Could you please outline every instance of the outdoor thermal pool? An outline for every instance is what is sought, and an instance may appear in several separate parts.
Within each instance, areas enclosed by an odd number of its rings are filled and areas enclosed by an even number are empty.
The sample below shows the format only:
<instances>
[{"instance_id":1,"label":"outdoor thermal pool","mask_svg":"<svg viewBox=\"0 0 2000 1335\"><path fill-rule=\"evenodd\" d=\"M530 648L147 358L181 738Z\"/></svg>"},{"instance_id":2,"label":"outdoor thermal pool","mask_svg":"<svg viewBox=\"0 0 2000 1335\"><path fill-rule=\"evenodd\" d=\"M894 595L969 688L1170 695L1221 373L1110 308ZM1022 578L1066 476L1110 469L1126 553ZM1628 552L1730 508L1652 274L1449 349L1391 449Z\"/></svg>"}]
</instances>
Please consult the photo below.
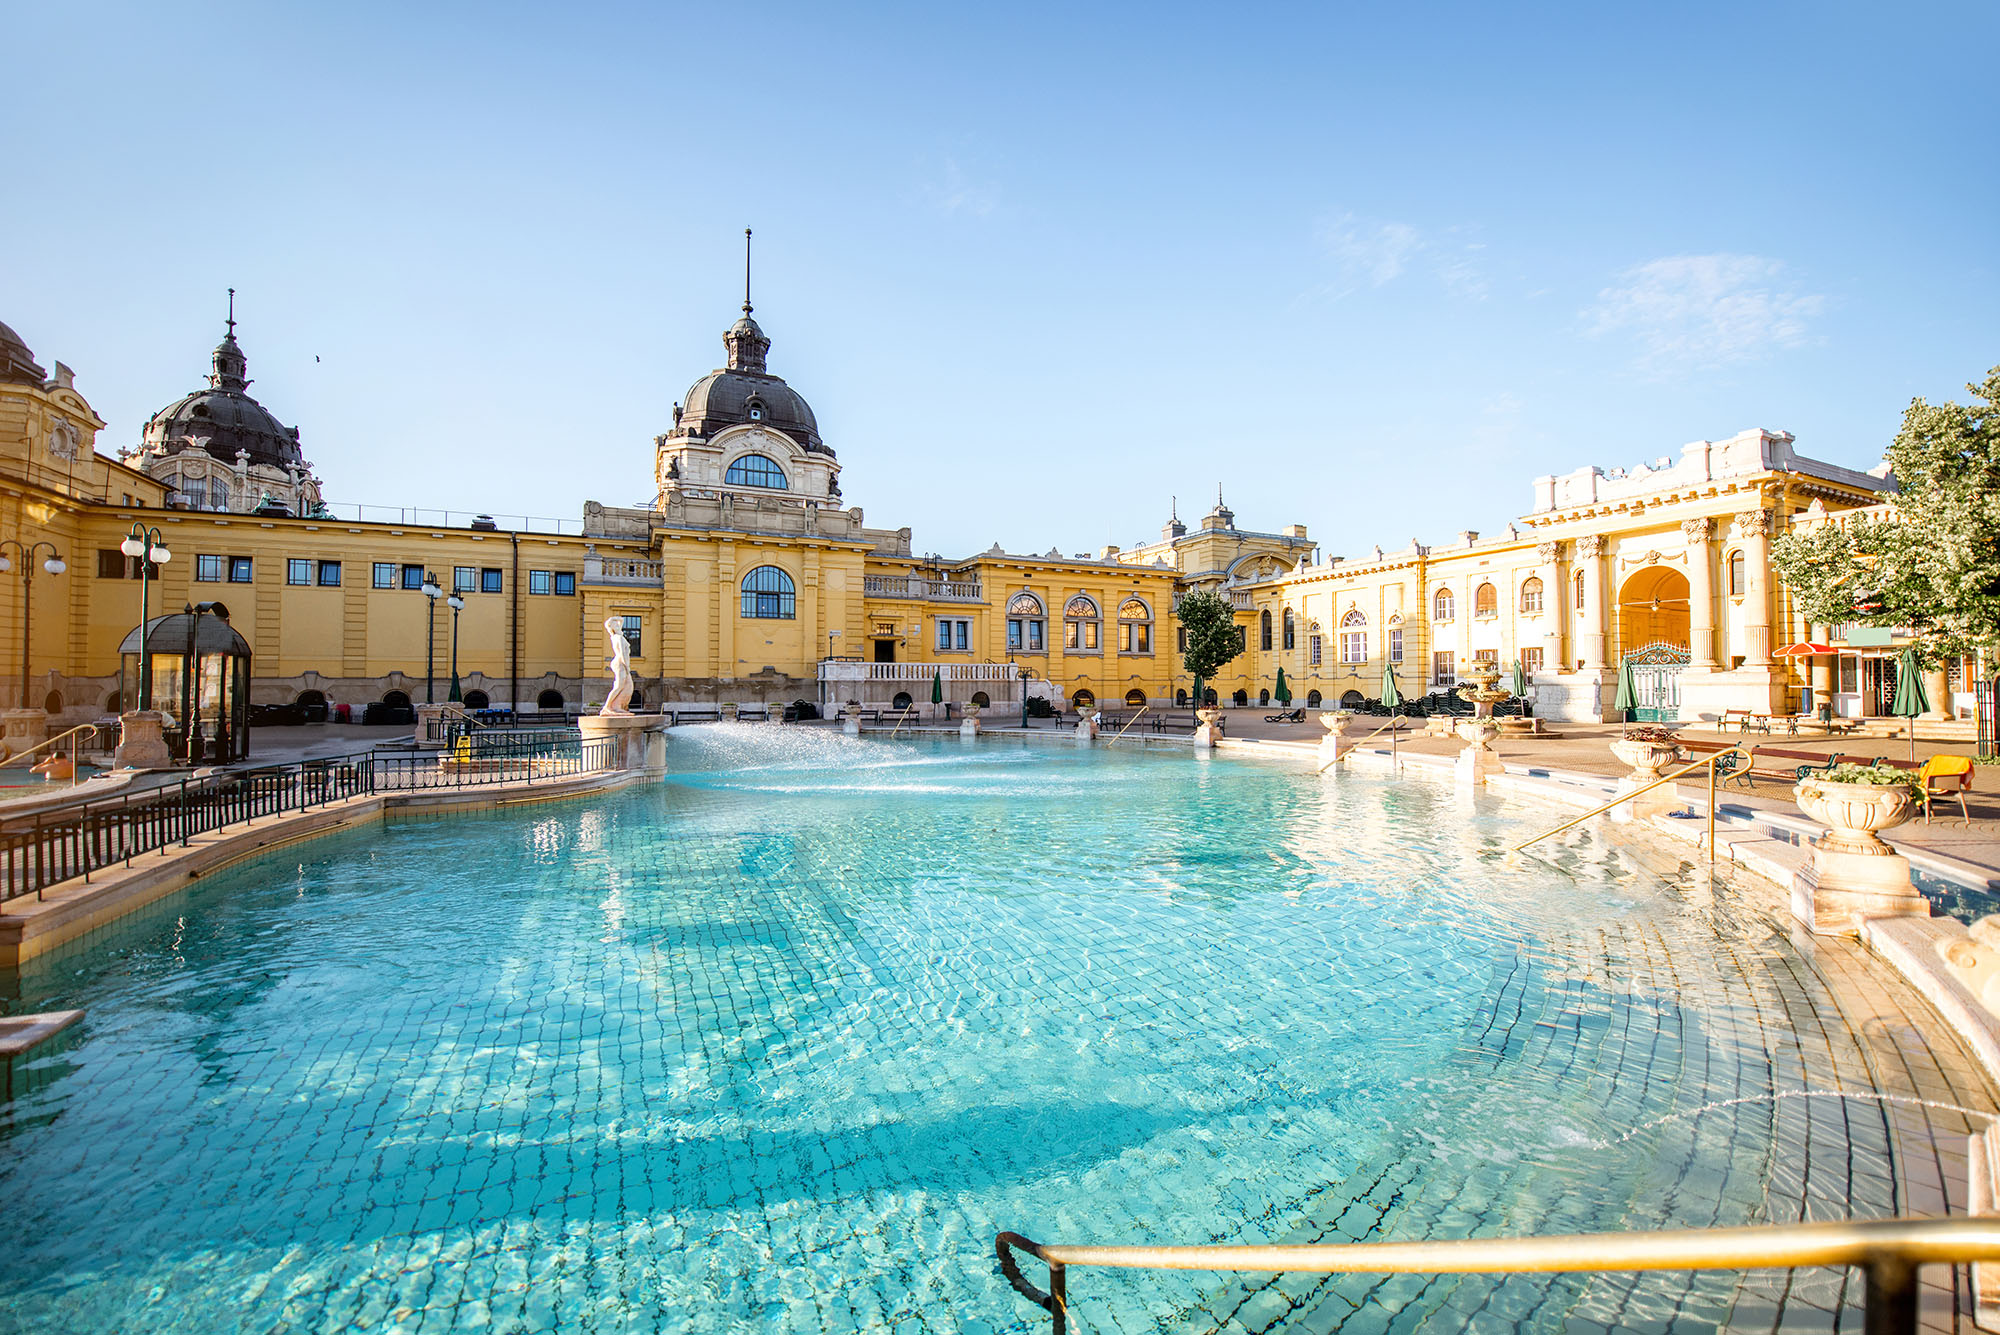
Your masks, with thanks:
<instances>
[{"instance_id":1,"label":"outdoor thermal pool","mask_svg":"<svg viewBox=\"0 0 2000 1335\"><path fill-rule=\"evenodd\" d=\"M1522 1234L1880 1215L1928 1208L1994 1096L1920 1000L1847 944L1796 938L1774 893L1718 885L1663 853L1621 852L1582 832L1547 862L1501 856L1548 809L1458 796L1447 787L1226 755L943 739L891 743L734 724L672 732L670 781L591 799L365 827L246 864L11 979L11 1011L87 1008L73 1042L34 1063L0 1133L0 1329L23 1331L1021 1331L1042 1318L1000 1280L990 1247L1002 1228L1050 1241L1216 1242ZM1075 1271L1073 1330L1676 1328L1858 1321L1859 1284L1833 1271L1780 1276L1320 1279Z\"/></svg>"}]
</instances>

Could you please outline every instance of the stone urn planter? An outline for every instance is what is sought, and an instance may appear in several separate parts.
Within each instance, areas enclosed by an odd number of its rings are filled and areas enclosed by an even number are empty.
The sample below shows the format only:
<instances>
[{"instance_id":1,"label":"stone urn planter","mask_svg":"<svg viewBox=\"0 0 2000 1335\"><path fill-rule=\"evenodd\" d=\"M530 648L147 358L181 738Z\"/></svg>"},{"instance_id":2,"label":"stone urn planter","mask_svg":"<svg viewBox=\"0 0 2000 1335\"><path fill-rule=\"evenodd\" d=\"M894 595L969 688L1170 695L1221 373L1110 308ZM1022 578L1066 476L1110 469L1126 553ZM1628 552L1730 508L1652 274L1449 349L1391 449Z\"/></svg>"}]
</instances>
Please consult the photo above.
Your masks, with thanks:
<instances>
[{"instance_id":1,"label":"stone urn planter","mask_svg":"<svg viewBox=\"0 0 2000 1335\"><path fill-rule=\"evenodd\" d=\"M1854 783L1839 783L1807 778L1792 789L1799 806L1811 819L1827 828L1828 833L1819 838L1818 847L1828 851L1873 856L1894 856L1894 850L1879 837L1879 832L1906 823L1915 814L1916 799L1909 787Z\"/></svg>"},{"instance_id":2,"label":"stone urn planter","mask_svg":"<svg viewBox=\"0 0 2000 1335\"><path fill-rule=\"evenodd\" d=\"M968 703L963 706L963 718L967 721L977 721L981 716L982 706L976 703Z\"/></svg>"},{"instance_id":3,"label":"stone urn planter","mask_svg":"<svg viewBox=\"0 0 2000 1335\"><path fill-rule=\"evenodd\" d=\"M1194 711L1199 724L1194 735L1198 747L1214 747L1220 738L1220 730L1218 725L1222 717L1221 708L1214 706L1204 706Z\"/></svg>"},{"instance_id":4,"label":"stone urn planter","mask_svg":"<svg viewBox=\"0 0 2000 1335\"><path fill-rule=\"evenodd\" d=\"M1203 706L1195 711L1195 716L1203 726L1213 726L1222 718L1222 710L1216 706Z\"/></svg>"},{"instance_id":5,"label":"stone urn planter","mask_svg":"<svg viewBox=\"0 0 2000 1335\"><path fill-rule=\"evenodd\" d=\"M1332 739L1342 737L1353 716L1352 711L1342 710L1327 710L1320 713L1319 720Z\"/></svg>"},{"instance_id":6,"label":"stone urn planter","mask_svg":"<svg viewBox=\"0 0 2000 1335\"><path fill-rule=\"evenodd\" d=\"M1610 748L1616 758L1630 767L1633 772L1631 777L1641 785L1655 781L1661 777L1661 770L1677 757L1677 748L1671 743L1622 739L1612 743Z\"/></svg>"}]
</instances>

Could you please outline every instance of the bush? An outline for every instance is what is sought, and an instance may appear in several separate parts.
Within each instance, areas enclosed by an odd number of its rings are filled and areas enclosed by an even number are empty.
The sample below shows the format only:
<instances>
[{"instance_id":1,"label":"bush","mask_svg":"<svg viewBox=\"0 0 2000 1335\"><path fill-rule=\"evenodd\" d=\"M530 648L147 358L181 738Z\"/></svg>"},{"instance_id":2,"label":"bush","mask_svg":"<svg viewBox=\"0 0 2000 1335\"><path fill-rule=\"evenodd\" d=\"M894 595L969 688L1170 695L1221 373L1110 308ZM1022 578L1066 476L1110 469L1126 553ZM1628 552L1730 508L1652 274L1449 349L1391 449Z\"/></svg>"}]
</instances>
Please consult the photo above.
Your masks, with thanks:
<instances>
[{"instance_id":1,"label":"bush","mask_svg":"<svg viewBox=\"0 0 2000 1335\"><path fill-rule=\"evenodd\" d=\"M1842 783L1905 788L1916 794L1920 794L1920 787L1912 772L1884 765L1872 764L1845 763L1834 766L1823 774L1813 774L1806 782Z\"/></svg>"}]
</instances>

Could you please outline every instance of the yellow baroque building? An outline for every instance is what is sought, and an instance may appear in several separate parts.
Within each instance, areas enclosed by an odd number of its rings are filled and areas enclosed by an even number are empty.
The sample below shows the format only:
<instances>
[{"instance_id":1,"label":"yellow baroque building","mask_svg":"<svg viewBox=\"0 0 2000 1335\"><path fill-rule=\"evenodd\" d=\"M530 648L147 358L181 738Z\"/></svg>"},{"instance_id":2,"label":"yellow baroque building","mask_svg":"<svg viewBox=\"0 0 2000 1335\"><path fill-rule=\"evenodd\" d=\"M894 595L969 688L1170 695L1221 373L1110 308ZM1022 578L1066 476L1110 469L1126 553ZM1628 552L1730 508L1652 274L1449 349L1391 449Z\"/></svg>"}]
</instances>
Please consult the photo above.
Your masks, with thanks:
<instances>
[{"instance_id":1,"label":"yellow baroque building","mask_svg":"<svg viewBox=\"0 0 2000 1335\"><path fill-rule=\"evenodd\" d=\"M928 704L935 683L952 702L1019 703L1025 694L1113 705L1186 701L1176 602L1192 589L1215 590L1235 607L1244 651L1211 685L1226 702L1265 704L1281 667L1301 704L1350 703L1378 696L1387 667L1406 696L1451 689L1472 659L1520 668L1544 717L1610 718L1620 665L1632 663L1646 718L1715 717L1728 708L1780 713L1830 701L1845 714L1876 712L1839 663L1783 659L1773 652L1794 639L1839 639L1845 628L1798 626L1768 561L1776 534L1881 502L1887 480L1798 455L1790 435L1753 429L1629 471L1591 467L1534 481L1531 508L1501 534L1348 557L1324 556L1300 524L1272 533L1240 529L1221 497L1192 530L1174 515L1156 542L1071 556L990 550L951 560L912 553L909 528L874 528L840 497L840 463L803 396L767 368L770 344L747 303L724 337L725 364L694 382L654 445L654 501L643 508L586 504L580 519L543 527L440 512L360 512L324 504L299 436L248 395L247 360L231 328L212 356L208 383L148 420L141 443L115 460L96 450L99 421L60 362L50 377L18 336L0 324L0 533L15 567L0 583L0 693L67 726L131 707L118 647L140 621L142 587L152 615L218 603L252 648L252 700L365 705L444 700L455 668L468 705L575 710L601 702L609 686L604 625L613 618L631 647L640 704ZM148 581L118 546L133 528L155 529L172 555Z\"/></svg>"}]
</instances>

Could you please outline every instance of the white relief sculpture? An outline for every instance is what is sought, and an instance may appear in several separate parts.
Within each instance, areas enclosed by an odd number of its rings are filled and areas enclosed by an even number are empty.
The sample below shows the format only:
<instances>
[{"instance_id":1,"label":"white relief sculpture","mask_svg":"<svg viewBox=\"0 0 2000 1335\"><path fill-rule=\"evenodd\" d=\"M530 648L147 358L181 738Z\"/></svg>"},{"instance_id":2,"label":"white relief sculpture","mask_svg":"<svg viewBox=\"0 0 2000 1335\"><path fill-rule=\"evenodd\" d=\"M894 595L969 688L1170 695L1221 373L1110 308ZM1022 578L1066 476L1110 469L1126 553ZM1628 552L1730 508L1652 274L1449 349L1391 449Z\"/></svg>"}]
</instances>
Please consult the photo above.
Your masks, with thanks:
<instances>
[{"instance_id":1,"label":"white relief sculpture","mask_svg":"<svg viewBox=\"0 0 2000 1335\"><path fill-rule=\"evenodd\" d=\"M613 682L605 703L600 712L600 716L629 716L630 712L627 708L633 693L633 680L630 667L630 645L623 632L624 619L621 615L606 618L604 628L610 643L611 656L604 661L612 672Z\"/></svg>"}]
</instances>

